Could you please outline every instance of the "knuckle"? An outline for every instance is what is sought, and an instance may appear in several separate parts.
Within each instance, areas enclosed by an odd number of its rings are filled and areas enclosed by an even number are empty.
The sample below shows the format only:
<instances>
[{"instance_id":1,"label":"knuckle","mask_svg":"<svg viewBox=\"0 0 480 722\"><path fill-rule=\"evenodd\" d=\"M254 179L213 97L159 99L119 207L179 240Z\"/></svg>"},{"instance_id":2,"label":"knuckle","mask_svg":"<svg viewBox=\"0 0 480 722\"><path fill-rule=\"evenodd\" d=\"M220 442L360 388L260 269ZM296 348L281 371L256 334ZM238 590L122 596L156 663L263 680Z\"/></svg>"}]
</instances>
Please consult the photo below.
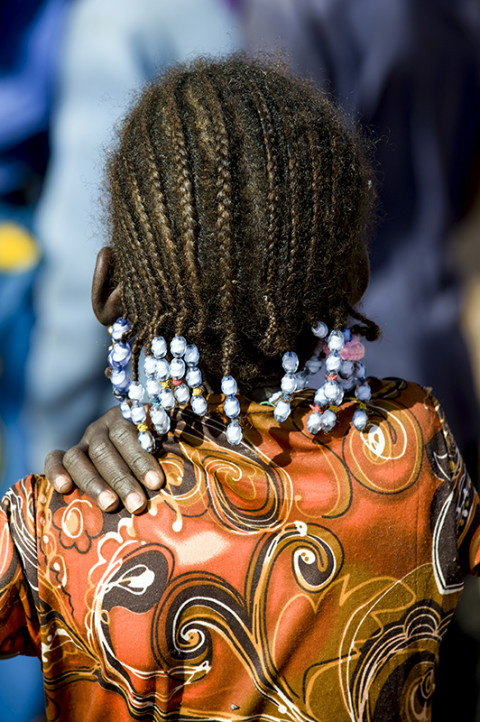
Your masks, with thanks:
<instances>
[{"instance_id":1,"label":"knuckle","mask_svg":"<svg viewBox=\"0 0 480 722\"><path fill-rule=\"evenodd\" d=\"M96 498L102 489L99 487L98 478L92 474L83 476L81 480L80 479L76 482L80 489L92 498Z\"/></svg>"},{"instance_id":2,"label":"knuckle","mask_svg":"<svg viewBox=\"0 0 480 722\"><path fill-rule=\"evenodd\" d=\"M61 461L62 457L63 457L63 453L57 450L52 451L48 452L45 458L45 466L49 466L60 461Z\"/></svg>"},{"instance_id":3,"label":"knuckle","mask_svg":"<svg viewBox=\"0 0 480 722\"><path fill-rule=\"evenodd\" d=\"M111 452L111 446L107 440L102 437L101 438L95 437L90 441L89 448L89 455L91 459L101 462L109 456Z\"/></svg>"},{"instance_id":4,"label":"knuckle","mask_svg":"<svg viewBox=\"0 0 480 722\"><path fill-rule=\"evenodd\" d=\"M119 420L123 420L123 416L121 414L119 406L114 406L105 413L103 417L107 423L113 423Z\"/></svg>"},{"instance_id":5,"label":"knuckle","mask_svg":"<svg viewBox=\"0 0 480 722\"><path fill-rule=\"evenodd\" d=\"M132 424L128 424L128 426L120 425L113 426L110 432L110 437L114 442L117 445L123 446L131 441L134 437L136 442L136 431Z\"/></svg>"},{"instance_id":6,"label":"knuckle","mask_svg":"<svg viewBox=\"0 0 480 722\"><path fill-rule=\"evenodd\" d=\"M63 463L66 468L74 466L82 459L84 451L78 446L73 446L65 452L63 459Z\"/></svg>"},{"instance_id":7,"label":"knuckle","mask_svg":"<svg viewBox=\"0 0 480 722\"><path fill-rule=\"evenodd\" d=\"M112 489L123 499L132 491L136 490L135 484L132 478L126 475L121 475L123 476L118 476L110 482Z\"/></svg>"}]
</instances>

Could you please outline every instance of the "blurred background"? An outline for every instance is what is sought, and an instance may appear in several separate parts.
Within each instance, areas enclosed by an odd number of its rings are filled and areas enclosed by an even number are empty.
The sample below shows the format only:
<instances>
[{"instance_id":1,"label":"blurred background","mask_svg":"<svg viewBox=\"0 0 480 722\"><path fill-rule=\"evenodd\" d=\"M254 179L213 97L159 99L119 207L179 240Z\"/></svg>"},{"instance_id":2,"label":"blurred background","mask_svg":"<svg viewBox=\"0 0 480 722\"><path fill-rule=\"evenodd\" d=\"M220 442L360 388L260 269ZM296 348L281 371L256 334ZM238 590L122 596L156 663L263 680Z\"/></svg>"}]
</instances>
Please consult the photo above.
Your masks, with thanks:
<instances>
[{"instance_id":1,"label":"blurred background","mask_svg":"<svg viewBox=\"0 0 480 722\"><path fill-rule=\"evenodd\" d=\"M372 279L362 310L379 323L384 336L368 350L367 367L370 375L400 376L434 388L474 479L478 485L480 409L480 0L208 0L24 0L16 4L1 3L0 86L0 483L3 491L28 472L42 472L45 453L54 448L67 448L78 441L86 425L113 404L104 374L107 337L90 310L90 286L96 253L104 242L102 172L115 124L122 118L139 88L171 64L201 55L223 55L239 49L254 54L265 52L279 56L298 73L310 77L343 106L347 123L359 123L374 143L374 163L379 195L379 219L370 244ZM467 587L451 632L446 637L433 719L480 722L478 671L480 624L478 584L472 581ZM17 659L0 662L0 721L30 722L43 719L43 694L38 660Z\"/></svg>"}]
</instances>

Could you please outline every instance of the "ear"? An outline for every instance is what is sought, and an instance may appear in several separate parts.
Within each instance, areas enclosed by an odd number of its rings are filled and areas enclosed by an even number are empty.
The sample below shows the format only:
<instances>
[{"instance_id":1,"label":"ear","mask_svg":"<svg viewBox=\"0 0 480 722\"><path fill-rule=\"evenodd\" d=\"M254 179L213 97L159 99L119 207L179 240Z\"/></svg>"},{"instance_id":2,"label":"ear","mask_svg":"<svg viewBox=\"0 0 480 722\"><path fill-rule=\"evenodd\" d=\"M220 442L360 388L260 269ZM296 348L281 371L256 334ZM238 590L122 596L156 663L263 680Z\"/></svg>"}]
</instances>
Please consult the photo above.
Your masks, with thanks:
<instances>
[{"instance_id":1,"label":"ear","mask_svg":"<svg viewBox=\"0 0 480 722\"><path fill-rule=\"evenodd\" d=\"M113 276L114 266L112 249L108 246L102 248L98 254L93 278L91 298L92 298L92 306L97 319L105 326L110 326L118 318L123 315L123 308L121 296L121 286L114 283Z\"/></svg>"}]
</instances>

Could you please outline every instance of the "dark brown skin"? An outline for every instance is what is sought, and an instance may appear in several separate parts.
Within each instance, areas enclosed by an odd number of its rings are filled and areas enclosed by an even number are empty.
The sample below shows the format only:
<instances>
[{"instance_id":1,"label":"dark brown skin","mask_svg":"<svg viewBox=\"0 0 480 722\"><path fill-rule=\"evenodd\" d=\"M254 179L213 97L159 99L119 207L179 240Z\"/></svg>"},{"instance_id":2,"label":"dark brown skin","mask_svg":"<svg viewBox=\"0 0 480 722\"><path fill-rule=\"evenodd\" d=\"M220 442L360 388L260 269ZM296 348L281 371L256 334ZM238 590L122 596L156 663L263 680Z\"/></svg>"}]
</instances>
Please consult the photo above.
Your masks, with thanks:
<instances>
[{"instance_id":1,"label":"dark brown skin","mask_svg":"<svg viewBox=\"0 0 480 722\"><path fill-rule=\"evenodd\" d=\"M163 472L155 458L143 450L138 443L136 427L122 417L119 408L114 407L87 428L79 443L67 451L51 451L45 460L45 475L58 491L63 494L69 493L76 485L83 491L104 511L114 511L118 506L120 501L131 513L140 513L145 509L147 500L143 486L153 490L162 488L165 478Z\"/></svg>"}]
</instances>

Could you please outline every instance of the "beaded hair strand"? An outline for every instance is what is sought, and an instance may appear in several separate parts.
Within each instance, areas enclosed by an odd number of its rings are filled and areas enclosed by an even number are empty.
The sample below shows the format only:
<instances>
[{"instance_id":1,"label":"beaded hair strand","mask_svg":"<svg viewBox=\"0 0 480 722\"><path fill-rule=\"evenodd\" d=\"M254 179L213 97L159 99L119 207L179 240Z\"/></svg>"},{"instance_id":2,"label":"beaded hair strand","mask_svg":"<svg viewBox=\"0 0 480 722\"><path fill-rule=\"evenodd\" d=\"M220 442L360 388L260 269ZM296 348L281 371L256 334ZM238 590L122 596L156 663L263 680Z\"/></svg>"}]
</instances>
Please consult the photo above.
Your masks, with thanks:
<instances>
[{"instance_id":1,"label":"beaded hair strand","mask_svg":"<svg viewBox=\"0 0 480 722\"><path fill-rule=\"evenodd\" d=\"M370 173L360 141L338 115L328 99L307 82L290 76L283 67L263 65L240 56L218 61L202 61L172 69L143 92L121 130L118 150L112 154L108 169L113 248L117 277L122 280L124 313L131 320L136 342L132 353L135 369L140 349L156 335L185 335L202 350L202 361L207 377L214 380L232 372L244 392L278 376L278 364L286 348L297 348L302 361L314 350L310 327L323 318L332 329L345 324L349 315L358 321L354 331L371 339L379 334L376 325L351 306L351 295L373 195L367 183Z\"/></svg>"}]
</instances>

